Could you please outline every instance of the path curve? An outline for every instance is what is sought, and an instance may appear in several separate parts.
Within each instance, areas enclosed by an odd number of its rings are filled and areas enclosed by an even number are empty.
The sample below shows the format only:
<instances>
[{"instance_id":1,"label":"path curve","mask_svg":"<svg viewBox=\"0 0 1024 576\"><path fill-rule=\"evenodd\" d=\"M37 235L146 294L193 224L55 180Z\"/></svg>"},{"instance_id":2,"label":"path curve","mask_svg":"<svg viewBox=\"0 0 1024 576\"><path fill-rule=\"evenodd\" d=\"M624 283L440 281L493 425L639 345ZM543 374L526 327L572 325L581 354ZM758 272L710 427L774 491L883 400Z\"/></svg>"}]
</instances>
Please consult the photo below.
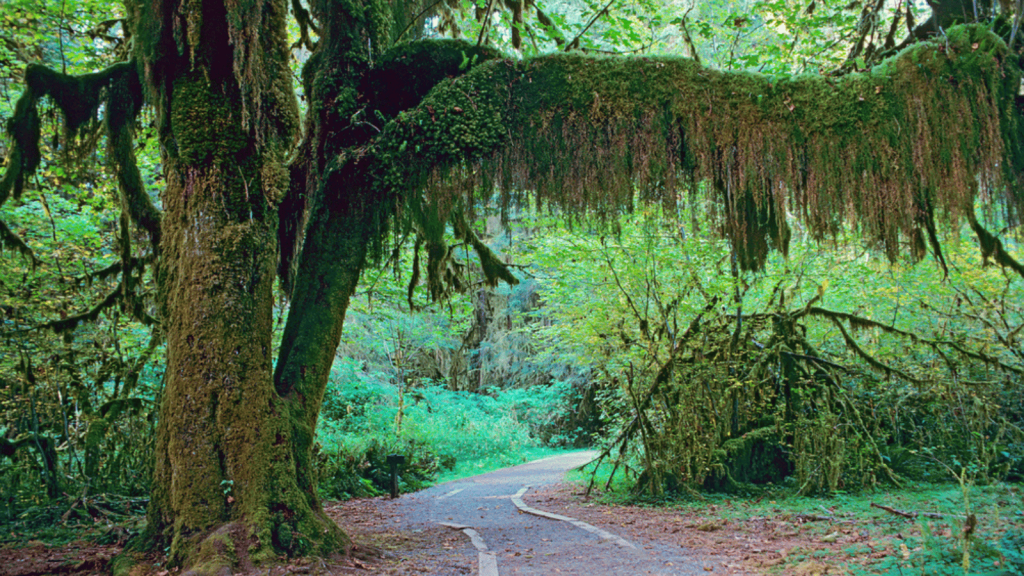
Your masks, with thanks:
<instances>
[{"instance_id":1,"label":"path curve","mask_svg":"<svg viewBox=\"0 0 1024 576\"><path fill-rule=\"evenodd\" d=\"M560 574L594 576L616 576L626 574L676 575L706 574L720 570L715 564L693 558L691 552L681 547L649 542L630 542L615 531L614 517L605 525L595 526L561 514L530 501L530 495L563 482L566 472L587 463L596 456L596 452L586 451L566 454L435 486L420 492L404 495L395 502L395 512L401 515L403 528L414 531L440 525L466 533L464 541L468 558L476 557L478 565L467 567L469 572L483 576L524 576Z\"/></svg>"}]
</instances>

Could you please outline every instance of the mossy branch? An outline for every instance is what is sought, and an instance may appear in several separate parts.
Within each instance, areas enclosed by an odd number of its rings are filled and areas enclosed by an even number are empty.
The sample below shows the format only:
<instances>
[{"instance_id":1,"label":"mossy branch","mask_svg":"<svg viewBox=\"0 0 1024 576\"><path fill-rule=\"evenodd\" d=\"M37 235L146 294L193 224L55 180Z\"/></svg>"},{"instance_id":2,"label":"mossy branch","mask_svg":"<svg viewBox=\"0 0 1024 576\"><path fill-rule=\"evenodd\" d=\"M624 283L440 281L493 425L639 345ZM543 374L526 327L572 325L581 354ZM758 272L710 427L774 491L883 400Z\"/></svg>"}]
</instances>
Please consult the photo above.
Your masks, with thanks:
<instances>
[{"instance_id":1,"label":"mossy branch","mask_svg":"<svg viewBox=\"0 0 1024 576\"><path fill-rule=\"evenodd\" d=\"M2 221L0 221L0 248L7 249L12 249L20 253L31 261L33 267L37 266L40 262L30 247L27 246L20 236L16 234Z\"/></svg>"},{"instance_id":2,"label":"mossy branch","mask_svg":"<svg viewBox=\"0 0 1024 576\"><path fill-rule=\"evenodd\" d=\"M300 38L292 45L292 49L303 47L311 51L316 48L310 37L310 30L319 36L320 32L307 9L302 5L301 0L292 0L292 13L300 29Z\"/></svg>"},{"instance_id":3,"label":"mossy branch","mask_svg":"<svg viewBox=\"0 0 1024 576\"><path fill-rule=\"evenodd\" d=\"M41 158L39 142L41 136L38 103L43 96L51 98L63 114L65 137L71 139L89 121L95 119L101 103L106 108L104 117L108 135L108 154L119 183L123 207L136 223L148 231L156 251L160 237L160 215L145 191L135 158L132 137L132 125L142 105L142 91L134 62L118 63L99 72L76 76L63 74L35 64L28 66L25 73L26 88L16 104L14 114L8 123L7 131L14 137L6 170L0 182L0 206L11 196L17 197L21 194L26 180L38 168Z\"/></svg>"},{"instance_id":4,"label":"mossy branch","mask_svg":"<svg viewBox=\"0 0 1024 576\"><path fill-rule=\"evenodd\" d=\"M785 247L782 215L794 214L805 222L814 238L832 237L847 223L878 242L889 258L897 258L913 233L928 239L932 220L955 225L980 191L1016 214L1024 205L1017 183L1024 172L1023 120L1015 102L1021 74L1003 41L982 26L961 26L947 30L948 41L917 43L866 73L849 74L838 79L818 76L778 77L714 71L682 58L626 58L560 54L515 62L505 60L485 63L464 76L440 83L422 103L389 123L373 145L361 152L361 161L375 164L372 187L387 195L427 189L438 198L468 197L498 188L503 209L527 203L555 205L570 213L613 219L639 201L675 206L681 193L711 198L727 207L720 229L737 244L744 267L760 267L768 246Z\"/></svg>"},{"instance_id":5,"label":"mossy branch","mask_svg":"<svg viewBox=\"0 0 1024 576\"><path fill-rule=\"evenodd\" d=\"M892 326L847 313L837 312L813 306L805 308L801 315L817 316L826 318L839 328L848 345L871 366L886 373L894 373L912 382L920 381L895 369L880 363L861 349L845 329L842 322L847 322L853 329L878 329L886 333L907 338L913 343L925 345L944 356L941 347L945 346L953 349L964 356L1015 374L1024 374L1024 369L1001 361L997 358L980 352L970 350L962 345L952 341L925 338L912 332L901 330Z\"/></svg>"},{"instance_id":6,"label":"mossy branch","mask_svg":"<svg viewBox=\"0 0 1024 576\"><path fill-rule=\"evenodd\" d=\"M974 213L973 208L967 212L968 221L978 240L982 253L983 263L987 265L991 259L1001 266L1011 269L1024 277L1024 266L1010 255L1005 249L1001 240L986 229L979 223Z\"/></svg>"},{"instance_id":7,"label":"mossy branch","mask_svg":"<svg viewBox=\"0 0 1024 576\"><path fill-rule=\"evenodd\" d=\"M482 242L466 221L464 211L459 210L454 212L452 217L454 232L456 237L472 246L480 260L487 285L494 287L502 280L512 287L520 282L511 272L507 265L501 261L499 257L487 245Z\"/></svg>"},{"instance_id":8,"label":"mossy branch","mask_svg":"<svg viewBox=\"0 0 1024 576\"><path fill-rule=\"evenodd\" d=\"M90 286L97 280L105 280L120 274L125 267L125 263L119 260L98 270L86 273L73 279L72 283L77 286ZM142 257L131 257L128 268L131 270L137 270L146 265L152 264L155 260L155 256L152 253Z\"/></svg>"},{"instance_id":9,"label":"mossy branch","mask_svg":"<svg viewBox=\"0 0 1024 576\"><path fill-rule=\"evenodd\" d=\"M145 311L143 304L139 299L131 296L125 296L123 283L121 283L111 291L98 303L87 311L58 320L52 321L38 325L36 329L49 329L59 334L66 334L75 330L79 324L94 322L98 320L102 312L119 304L130 313L134 319L147 326L158 325L157 321Z\"/></svg>"},{"instance_id":10,"label":"mossy branch","mask_svg":"<svg viewBox=\"0 0 1024 576\"><path fill-rule=\"evenodd\" d=\"M857 342L849 333L840 319L835 317L827 316L840 332L847 346L858 356L873 368L887 374L893 374L909 382L922 385L923 381L897 368L888 365L876 359L861 348Z\"/></svg>"},{"instance_id":11,"label":"mossy branch","mask_svg":"<svg viewBox=\"0 0 1024 576\"><path fill-rule=\"evenodd\" d=\"M319 225L320 220L310 216L316 203L331 211L358 203L367 207L367 220L383 224L371 236L379 249L387 228L386 216L397 213L395 197L388 198L372 187L374 167L362 161L366 150L353 147L353 143L368 141L378 133L366 131L367 121L356 118L368 118L377 123L388 122L419 103L435 86L446 79L462 75L484 62L497 58L501 54L490 47L478 47L464 41L450 40L423 40L398 45L380 56L372 67L353 82L347 69L315 55L306 65L302 75L312 102L340 102L358 92L358 100L372 103L357 113L331 117L340 106L310 114L307 136L291 166L289 187L279 207L278 239L280 248L278 274L285 294L292 294L292 282L307 236L315 236L306 227ZM355 181L343 180L343 191L325 188L324 183L332 180L331 172L343 172L347 170L356 175ZM332 154L336 147L349 147L345 157L322 168L321 154ZM364 193L371 197L365 202L352 199ZM320 130L329 132L330 136L322 136ZM319 118L321 112L330 119Z\"/></svg>"}]
</instances>

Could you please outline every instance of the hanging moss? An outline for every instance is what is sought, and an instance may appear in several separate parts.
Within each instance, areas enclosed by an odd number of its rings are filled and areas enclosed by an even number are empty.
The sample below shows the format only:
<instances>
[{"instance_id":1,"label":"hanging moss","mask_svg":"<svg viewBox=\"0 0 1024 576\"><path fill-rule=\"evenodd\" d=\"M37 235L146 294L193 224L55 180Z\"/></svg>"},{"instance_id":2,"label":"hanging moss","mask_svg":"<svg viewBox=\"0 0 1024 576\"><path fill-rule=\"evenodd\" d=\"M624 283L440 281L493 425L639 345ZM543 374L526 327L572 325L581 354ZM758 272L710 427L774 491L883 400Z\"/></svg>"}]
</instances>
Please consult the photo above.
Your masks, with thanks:
<instances>
[{"instance_id":1,"label":"hanging moss","mask_svg":"<svg viewBox=\"0 0 1024 576\"><path fill-rule=\"evenodd\" d=\"M16 198L20 197L23 190L25 179L35 171L39 164L41 157L39 148L40 128L40 121L36 107L37 94L29 86L19 98L15 106L14 114L8 122L7 131L13 136L13 145L10 151L6 170L0 182L0 206L12 195Z\"/></svg>"},{"instance_id":2,"label":"hanging moss","mask_svg":"<svg viewBox=\"0 0 1024 576\"><path fill-rule=\"evenodd\" d=\"M50 97L61 111L65 120L64 125L67 136L74 136L85 123L94 118L101 103L110 103L107 89L112 83L117 82L134 73L134 65L130 63L120 63L99 72L77 76L62 74L33 63L26 68L25 77L26 88L16 104L14 113L6 128L14 140L7 171L0 183L0 204L7 200L9 193L20 194L24 179L31 175L38 166L41 158L39 150L40 126L37 105L41 98Z\"/></svg>"},{"instance_id":3,"label":"hanging moss","mask_svg":"<svg viewBox=\"0 0 1024 576\"><path fill-rule=\"evenodd\" d=\"M108 83L113 71L105 71L77 76L70 76L48 69L42 65L28 65L25 74L25 84L38 96L48 95L53 99L65 117L65 127L70 134L74 134L88 121L94 119L101 100L101 88ZM119 68L126 65L118 65Z\"/></svg>"},{"instance_id":4,"label":"hanging moss","mask_svg":"<svg viewBox=\"0 0 1024 576\"><path fill-rule=\"evenodd\" d=\"M120 63L99 72L78 76L66 75L38 65L28 65L25 75L26 89L19 99L7 127L14 140L4 175L0 180L0 206L11 196L20 197L26 179L38 168L41 158L39 144L41 133L37 106L41 98L50 97L64 116L65 139L73 138L82 126L96 117L100 104L104 105L112 161L121 186L122 195L133 219L149 231L155 247L159 241L159 216L145 192L139 175L131 142L131 126L142 104L142 95L134 63ZM36 261L30 249L4 225L0 224L0 245L16 249Z\"/></svg>"},{"instance_id":5,"label":"hanging moss","mask_svg":"<svg viewBox=\"0 0 1024 576\"><path fill-rule=\"evenodd\" d=\"M532 194L538 203L550 203L571 212L613 216L637 199L674 204L681 193L704 195L710 189L726 207L723 231L734 239L745 267L759 267L768 246L785 247L784 214L795 213L817 238L833 235L844 220L854 223L895 259L901 249L900 237L909 236L934 218L955 223L968 210L979 191L997 199L1013 214L1021 208L1021 195L1014 186L1024 165L1020 138L1021 118L1014 102L1021 76L1003 41L981 26L961 26L947 32L948 39L917 44L868 72L833 78L818 76L779 77L708 70L687 59L600 57L564 53L520 62L495 61L438 86L418 107L400 115L387 129L372 154L385 170L376 185L385 190L416 190L425 186L441 197L463 196L498 186L506 207Z\"/></svg>"}]
</instances>

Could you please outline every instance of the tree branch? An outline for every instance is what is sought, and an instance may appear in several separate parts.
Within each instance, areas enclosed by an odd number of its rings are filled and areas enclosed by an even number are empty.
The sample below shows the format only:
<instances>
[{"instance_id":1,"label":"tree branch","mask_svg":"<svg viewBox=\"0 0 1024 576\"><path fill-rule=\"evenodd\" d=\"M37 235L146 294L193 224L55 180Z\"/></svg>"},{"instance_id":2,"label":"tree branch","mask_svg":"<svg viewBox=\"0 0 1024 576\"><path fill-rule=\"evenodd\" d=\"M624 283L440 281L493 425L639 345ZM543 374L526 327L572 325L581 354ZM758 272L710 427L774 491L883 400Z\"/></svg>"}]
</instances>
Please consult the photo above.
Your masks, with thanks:
<instances>
[{"instance_id":1,"label":"tree branch","mask_svg":"<svg viewBox=\"0 0 1024 576\"><path fill-rule=\"evenodd\" d=\"M565 49L566 52L579 48L582 36L587 33L600 17L607 15L610 8L616 0L609 0L609 1L602 10L598 11L572 41L568 43Z\"/></svg>"},{"instance_id":2,"label":"tree branch","mask_svg":"<svg viewBox=\"0 0 1024 576\"><path fill-rule=\"evenodd\" d=\"M847 322L854 328L876 328L888 333L908 338L913 342L926 345L937 351L939 346L947 346L968 357L1000 368L1009 372L1020 374L1024 374L1024 368L1017 367L1003 362L998 359L983 353L969 350L955 342L943 340L925 338L911 332L901 330L891 326L851 314L833 311L817 307L808 307L797 316L805 315L826 317L833 322L841 331L848 344L852 344L851 348L865 359L870 364L886 372L892 372L904 376L898 369L892 368L880 363L865 353L848 334L842 325L843 320ZM917 382L919 380L906 376L911 381Z\"/></svg>"},{"instance_id":3,"label":"tree branch","mask_svg":"<svg viewBox=\"0 0 1024 576\"><path fill-rule=\"evenodd\" d=\"M30 247L28 247L20 237L12 231L9 228L3 221L0 221L0 248L12 249L20 253L31 261L33 267L37 266L40 262Z\"/></svg>"},{"instance_id":4,"label":"tree branch","mask_svg":"<svg viewBox=\"0 0 1024 576\"><path fill-rule=\"evenodd\" d=\"M1000 265L1009 268L1024 277L1024 265L1016 261L1004 248L1001 240L983 227L978 221L972 209L967 212L969 224L977 237L981 248L984 263L987 264L990 258Z\"/></svg>"}]
</instances>

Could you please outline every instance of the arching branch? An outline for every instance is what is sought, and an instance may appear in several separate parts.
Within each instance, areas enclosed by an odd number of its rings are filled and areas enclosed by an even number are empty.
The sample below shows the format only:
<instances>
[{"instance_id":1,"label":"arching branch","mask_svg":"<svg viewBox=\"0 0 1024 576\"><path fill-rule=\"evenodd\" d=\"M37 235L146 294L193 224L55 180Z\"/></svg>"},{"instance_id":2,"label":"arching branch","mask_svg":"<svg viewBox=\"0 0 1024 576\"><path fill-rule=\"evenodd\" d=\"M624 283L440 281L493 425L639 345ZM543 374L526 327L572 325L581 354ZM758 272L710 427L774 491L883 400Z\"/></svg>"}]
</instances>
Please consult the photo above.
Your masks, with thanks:
<instances>
[{"instance_id":1,"label":"arching branch","mask_svg":"<svg viewBox=\"0 0 1024 576\"><path fill-rule=\"evenodd\" d=\"M877 329L889 334L905 338L916 344L923 344L944 357L943 347L949 348L964 356L1014 374L1024 374L1024 369L1001 361L997 358L979 351L971 350L960 344L953 341L928 338L875 321L851 314L833 311L813 306L808 306L797 317L804 315L822 317L829 320L840 329L848 345L859 355L873 367L888 373L895 373L911 382L917 380L893 368L880 363L861 349L843 327L844 322L848 323L853 329Z\"/></svg>"},{"instance_id":2,"label":"arching branch","mask_svg":"<svg viewBox=\"0 0 1024 576\"><path fill-rule=\"evenodd\" d=\"M39 142L41 136L38 103L43 96L51 98L63 114L66 138L73 137L85 123L96 117L101 104L104 105L104 119L108 134L108 151L112 167L118 179L123 208L136 224L148 231L155 251L160 240L160 216L144 188L135 158L132 134L133 123L142 105L142 90L134 63L119 63L99 72L77 76L63 74L35 64L28 66L25 73L26 89L19 99L7 128L13 139L6 170L0 182L0 207L8 198L20 196L26 180L38 168L41 158ZM5 245L17 245L8 234L3 234ZM24 253L28 246L14 246Z\"/></svg>"},{"instance_id":3,"label":"arching branch","mask_svg":"<svg viewBox=\"0 0 1024 576\"><path fill-rule=\"evenodd\" d=\"M1024 207L1018 183L1024 171L1021 112L1014 105L1021 75L1002 40L983 27L965 26L948 29L947 40L919 43L866 73L840 77L771 78L747 73L725 73L701 67L691 60L668 58L593 58L576 54L487 63L464 76L441 83L421 104L391 121L374 143L356 154L371 181L365 185L387 198L425 189L449 202L498 189L503 209L532 200L536 205L552 204L572 213L612 219L638 201L676 205L682 195L709 198L728 207L718 228L736 244L745 268L760 268L770 246L785 247L784 214L802 219L815 239L835 235L844 224L854 226L880 245L890 259L898 258L913 233L927 239L936 221L956 222L980 189L1016 212Z\"/></svg>"}]
</instances>

